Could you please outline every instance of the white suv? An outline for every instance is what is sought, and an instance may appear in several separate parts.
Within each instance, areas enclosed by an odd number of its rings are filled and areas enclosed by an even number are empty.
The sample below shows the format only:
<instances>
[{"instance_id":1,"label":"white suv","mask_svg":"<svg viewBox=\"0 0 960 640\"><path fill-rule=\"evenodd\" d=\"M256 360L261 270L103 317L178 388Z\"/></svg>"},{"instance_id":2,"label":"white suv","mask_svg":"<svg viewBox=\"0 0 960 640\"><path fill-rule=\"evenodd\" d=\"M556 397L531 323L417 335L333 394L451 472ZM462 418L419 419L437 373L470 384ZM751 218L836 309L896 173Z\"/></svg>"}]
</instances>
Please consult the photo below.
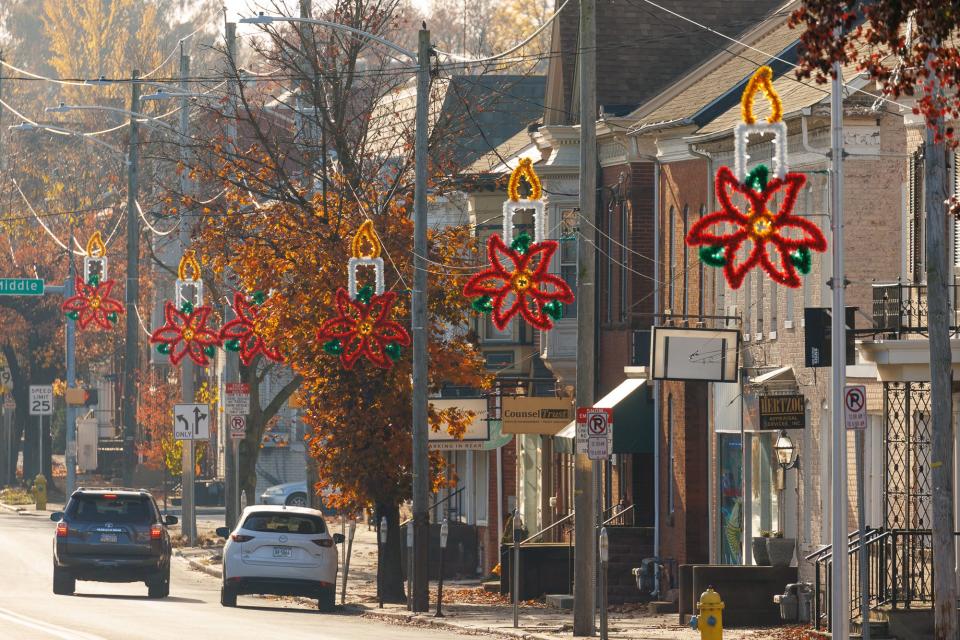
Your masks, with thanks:
<instances>
[{"instance_id":1,"label":"white suv","mask_svg":"<svg viewBox=\"0 0 960 640\"><path fill-rule=\"evenodd\" d=\"M341 534L330 534L320 511L301 507L273 506L260 505L247 507L241 515L238 526L232 533L225 527L217 528L217 534L227 539L223 551L223 583L221 593L221 605L234 608L238 595L248 594L292 595L317 598L320 611L330 611L334 609L338 556L336 545L344 541Z\"/></svg>"}]
</instances>

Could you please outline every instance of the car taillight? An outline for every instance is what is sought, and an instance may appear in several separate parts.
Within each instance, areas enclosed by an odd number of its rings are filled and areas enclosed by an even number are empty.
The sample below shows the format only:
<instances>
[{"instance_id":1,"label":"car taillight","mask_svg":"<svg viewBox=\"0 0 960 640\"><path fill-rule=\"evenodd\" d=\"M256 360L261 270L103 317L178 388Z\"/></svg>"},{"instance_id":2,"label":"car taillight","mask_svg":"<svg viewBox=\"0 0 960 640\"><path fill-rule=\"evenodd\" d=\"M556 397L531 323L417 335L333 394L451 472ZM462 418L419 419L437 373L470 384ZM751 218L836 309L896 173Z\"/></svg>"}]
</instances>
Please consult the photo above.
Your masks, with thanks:
<instances>
[{"instance_id":1,"label":"car taillight","mask_svg":"<svg viewBox=\"0 0 960 640\"><path fill-rule=\"evenodd\" d=\"M241 534L233 534L230 536L232 541L241 543L249 541L255 538L252 536Z\"/></svg>"},{"instance_id":2,"label":"car taillight","mask_svg":"<svg viewBox=\"0 0 960 640\"><path fill-rule=\"evenodd\" d=\"M325 539L316 539L312 540L313 543L321 547L329 548L333 546L333 540L329 538Z\"/></svg>"},{"instance_id":3,"label":"car taillight","mask_svg":"<svg viewBox=\"0 0 960 640\"><path fill-rule=\"evenodd\" d=\"M162 525L158 524L154 524L151 528L150 535L151 540L160 540L162 537L163 529Z\"/></svg>"},{"instance_id":4,"label":"car taillight","mask_svg":"<svg viewBox=\"0 0 960 640\"><path fill-rule=\"evenodd\" d=\"M57 523L56 532L56 538L64 538L68 537L69 531L68 525L63 522Z\"/></svg>"},{"instance_id":5,"label":"car taillight","mask_svg":"<svg viewBox=\"0 0 960 640\"><path fill-rule=\"evenodd\" d=\"M104 494L103 497L108 500L115 500L117 499L117 495L115 494Z\"/></svg>"}]
</instances>

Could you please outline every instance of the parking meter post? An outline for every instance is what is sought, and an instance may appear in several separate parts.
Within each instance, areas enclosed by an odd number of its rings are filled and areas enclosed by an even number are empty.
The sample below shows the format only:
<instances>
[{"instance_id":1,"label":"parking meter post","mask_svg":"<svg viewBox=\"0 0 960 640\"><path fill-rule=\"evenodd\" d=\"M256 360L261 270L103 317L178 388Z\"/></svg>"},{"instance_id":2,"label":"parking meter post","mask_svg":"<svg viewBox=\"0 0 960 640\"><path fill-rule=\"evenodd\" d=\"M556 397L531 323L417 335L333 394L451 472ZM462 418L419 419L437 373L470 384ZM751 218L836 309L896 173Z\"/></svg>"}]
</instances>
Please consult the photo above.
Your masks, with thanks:
<instances>
[{"instance_id":1,"label":"parking meter post","mask_svg":"<svg viewBox=\"0 0 960 640\"><path fill-rule=\"evenodd\" d=\"M384 601L383 599L382 576L382 564L383 550L387 542L388 528L387 518L385 516L381 518L380 523L378 542L377 583L377 588L379 603L379 608L383 608Z\"/></svg>"},{"instance_id":2,"label":"parking meter post","mask_svg":"<svg viewBox=\"0 0 960 640\"><path fill-rule=\"evenodd\" d=\"M448 520L445 517L440 529L440 556L438 586L437 609L434 617L445 617L442 611L443 583L444 575L445 550L446 550L449 532Z\"/></svg>"},{"instance_id":3,"label":"parking meter post","mask_svg":"<svg viewBox=\"0 0 960 640\"><path fill-rule=\"evenodd\" d=\"M608 620L607 609L608 591L607 587L608 577L609 547L608 532L606 527L602 527L599 536L599 552L601 581L600 588L600 634L601 640L608 640Z\"/></svg>"},{"instance_id":4,"label":"parking meter post","mask_svg":"<svg viewBox=\"0 0 960 640\"><path fill-rule=\"evenodd\" d=\"M512 572L512 588L513 610L513 628L519 628L519 581L520 577L519 566L520 546L522 535L522 526L520 521L519 510L515 508L513 512L513 559L511 568Z\"/></svg>"}]
</instances>

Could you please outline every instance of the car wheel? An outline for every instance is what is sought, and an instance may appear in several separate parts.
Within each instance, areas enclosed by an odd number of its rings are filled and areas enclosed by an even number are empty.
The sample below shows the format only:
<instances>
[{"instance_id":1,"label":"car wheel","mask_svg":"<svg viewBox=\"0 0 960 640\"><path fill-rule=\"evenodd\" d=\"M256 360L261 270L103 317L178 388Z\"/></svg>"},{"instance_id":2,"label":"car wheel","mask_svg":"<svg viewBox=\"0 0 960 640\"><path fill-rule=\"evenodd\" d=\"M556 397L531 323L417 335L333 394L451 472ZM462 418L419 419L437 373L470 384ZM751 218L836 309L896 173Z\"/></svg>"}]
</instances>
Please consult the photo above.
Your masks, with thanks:
<instances>
[{"instance_id":1,"label":"car wheel","mask_svg":"<svg viewBox=\"0 0 960 640\"><path fill-rule=\"evenodd\" d=\"M332 587L327 589L323 590L318 598L318 609L322 612L333 612L335 609L335 591Z\"/></svg>"},{"instance_id":2,"label":"car wheel","mask_svg":"<svg viewBox=\"0 0 960 640\"><path fill-rule=\"evenodd\" d=\"M236 607L237 601L237 593L231 588L224 585L221 588L221 605L225 607Z\"/></svg>"},{"instance_id":3,"label":"car wheel","mask_svg":"<svg viewBox=\"0 0 960 640\"><path fill-rule=\"evenodd\" d=\"M165 598L169 596L169 588L170 582L169 567L159 577L147 582L148 592L148 598Z\"/></svg>"},{"instance_id":4,"label":"car wheel","mask_svg":"<svg viewBox=\"0 0 960 640\"><path fill-rule=\"evenodd\" d=\"M76 587L76 581L74 577L70 575L64 570L54 566L53 575L53 593L59 595L73 595Z\"/></svg>"},{"instance_id":5,"label":"car wheel","mask_svg":"<svg viewBox=\"0 0 960 640\"><path fill-rule=\"evenodd\" d=\"M286 499L285 503L287 506L304 507L309 507L306 493L298 492L293 494L292 494Z\"/></svg>"}]
</instances>

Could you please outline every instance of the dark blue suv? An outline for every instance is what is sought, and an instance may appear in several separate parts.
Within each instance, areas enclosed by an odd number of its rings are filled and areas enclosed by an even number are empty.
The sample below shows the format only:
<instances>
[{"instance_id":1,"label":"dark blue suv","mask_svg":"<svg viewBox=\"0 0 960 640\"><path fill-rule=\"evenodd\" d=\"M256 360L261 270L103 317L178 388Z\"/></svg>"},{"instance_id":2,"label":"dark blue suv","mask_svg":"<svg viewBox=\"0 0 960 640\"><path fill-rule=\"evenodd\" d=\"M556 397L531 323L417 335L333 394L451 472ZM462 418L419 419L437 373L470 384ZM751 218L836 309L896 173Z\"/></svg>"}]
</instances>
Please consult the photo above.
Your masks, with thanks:
<instances>
[{"instance_id":1,"label":"dark blue suv","mask_svg":"<svg viewBox=\"0 0 960 640\"><path fill-rule=\"evenodd\" d=\"M57 522L54 544L53 593L63 595L74 594L76 580L111 582L145 582L150 598L162 598L169 595L171 545L167 526L177 524L177 517L162 516L152 496L145 490L80 488L72 494L64 512L51 513L51 520Z\"/></svg>"}]
</instances>

